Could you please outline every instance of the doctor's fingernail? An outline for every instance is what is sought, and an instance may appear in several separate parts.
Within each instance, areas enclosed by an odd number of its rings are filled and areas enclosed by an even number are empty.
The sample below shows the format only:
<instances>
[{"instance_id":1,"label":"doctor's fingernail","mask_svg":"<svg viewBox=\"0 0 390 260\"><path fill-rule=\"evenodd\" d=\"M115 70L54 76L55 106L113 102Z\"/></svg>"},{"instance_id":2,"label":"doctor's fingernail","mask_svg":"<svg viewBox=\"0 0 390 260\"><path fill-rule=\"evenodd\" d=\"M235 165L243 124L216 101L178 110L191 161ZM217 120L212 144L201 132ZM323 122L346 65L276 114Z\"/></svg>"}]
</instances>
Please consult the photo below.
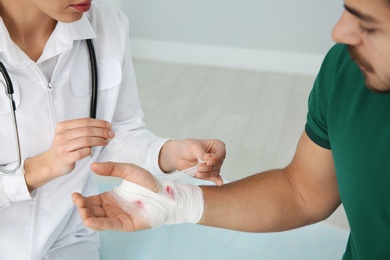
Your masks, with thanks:
<instances>
[{"instance_id":1,"label":"doctor's fingernail","mask_svg":"<svg viewBox=\"0 0 390 260\"><path fill-rule=\"evenodd\" d=\"M111 131L110 130L108 134L110 135L108 136L112 138L115 137L115 133Z\"/></svg>"}]
</instances>

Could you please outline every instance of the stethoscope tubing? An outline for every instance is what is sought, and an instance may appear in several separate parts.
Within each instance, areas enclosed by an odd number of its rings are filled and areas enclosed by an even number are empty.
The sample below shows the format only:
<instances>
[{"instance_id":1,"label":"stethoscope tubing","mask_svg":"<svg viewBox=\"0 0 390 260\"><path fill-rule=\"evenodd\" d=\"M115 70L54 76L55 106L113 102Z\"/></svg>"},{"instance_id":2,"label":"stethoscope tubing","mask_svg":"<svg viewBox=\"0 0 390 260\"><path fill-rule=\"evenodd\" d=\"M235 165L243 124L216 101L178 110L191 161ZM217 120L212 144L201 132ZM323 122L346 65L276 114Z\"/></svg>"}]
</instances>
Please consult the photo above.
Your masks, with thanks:
<instances>
[{"instance_id":1,"label":"stethoscope tubing","mask_svg":"<svg viewBox=\"0 0 390 260\"><path fill-rule=\"evenodd\" d=\"M0 62L0 70L6 82L6 94L10 101L10 108L12 112L13 124L14 132L16 143L16 152L18 157L17 164L14 169L10 170L2 170L3 173L10 174L14 173L20 168L21 164L21 155L20 144L18 127L15 113L16 109L15 100L14 102L13 95L14 91L12 82L6 69L2 62Z\"/></svg>"},{"instance_id":2,"label":"stethoscope tubing","mask_svg":"<svg viewBox=\"0 0 390 260\"><path fill-rule=\"evenodd\" d=\"M92 92L91 96L90 113L90 118L92 118L96 119L97 104L98 88L98 71L96 57L95 50L91 39L87 39L86 42L87 42L90 59L92 78L91 76L92 84Z\"/></svg>"}]
</instances>

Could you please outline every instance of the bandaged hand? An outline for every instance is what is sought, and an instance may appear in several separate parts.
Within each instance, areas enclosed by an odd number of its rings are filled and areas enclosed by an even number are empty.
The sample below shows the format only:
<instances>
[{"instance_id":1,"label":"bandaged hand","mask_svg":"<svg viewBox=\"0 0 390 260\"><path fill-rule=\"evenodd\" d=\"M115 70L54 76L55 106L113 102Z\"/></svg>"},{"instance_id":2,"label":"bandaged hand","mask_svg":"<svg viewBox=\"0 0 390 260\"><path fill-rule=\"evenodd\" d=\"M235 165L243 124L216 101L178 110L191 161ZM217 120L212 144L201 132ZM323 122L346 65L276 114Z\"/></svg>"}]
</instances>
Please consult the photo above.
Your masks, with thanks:
<instances>
[{"instance_id":1,"label":"bandaged hand","mask_svg":"<svg viewBox=\"0 0 390 260\"><path fill-rule=\"evenodd\" d=\"M123 183L112 191L89 197L84 197L77 192L72 195L73 200L85 225L95 230L104 230L133 231L150 228L154 228L164 224L195 223L199 222L203 214L204 205L203 198L203 194L200 187L188 184L182 184L166 179L158 180L145 170L133 164L128 164L110 163L94 163L90 168L99 175L119 177L123 179Z\"/></svg>"}]
</instances>

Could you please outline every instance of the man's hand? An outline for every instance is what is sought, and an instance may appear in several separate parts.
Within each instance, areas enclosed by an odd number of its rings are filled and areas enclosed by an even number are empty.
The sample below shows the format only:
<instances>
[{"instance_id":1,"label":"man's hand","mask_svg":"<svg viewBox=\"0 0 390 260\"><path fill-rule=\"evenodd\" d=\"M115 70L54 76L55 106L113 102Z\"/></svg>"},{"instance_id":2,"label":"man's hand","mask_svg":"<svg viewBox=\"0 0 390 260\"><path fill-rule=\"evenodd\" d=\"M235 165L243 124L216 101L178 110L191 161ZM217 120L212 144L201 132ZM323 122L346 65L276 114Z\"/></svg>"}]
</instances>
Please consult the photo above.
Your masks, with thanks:
<instances>
[{"instance_id":1,"label":"man's hand","mask_svg":"<svg viewBox=\"0 0 390 260\"><path fill-rule=\"evenodd\" d=\"M109 192L106 192L95 196L85 197L78 193L72 194L72 198L79 211L79 214L86 226L97 231L106 230L129 231L135 231L149 228L143 220L136 218L122 210L113 197ZM103 176L109 176L118 177L142 186L154 192L158 192L157 182L153 176L147 171L133 164L126 164L107 162L109 163L93 163L90 168L96 173Z\"/></svg>"}]
</instances>

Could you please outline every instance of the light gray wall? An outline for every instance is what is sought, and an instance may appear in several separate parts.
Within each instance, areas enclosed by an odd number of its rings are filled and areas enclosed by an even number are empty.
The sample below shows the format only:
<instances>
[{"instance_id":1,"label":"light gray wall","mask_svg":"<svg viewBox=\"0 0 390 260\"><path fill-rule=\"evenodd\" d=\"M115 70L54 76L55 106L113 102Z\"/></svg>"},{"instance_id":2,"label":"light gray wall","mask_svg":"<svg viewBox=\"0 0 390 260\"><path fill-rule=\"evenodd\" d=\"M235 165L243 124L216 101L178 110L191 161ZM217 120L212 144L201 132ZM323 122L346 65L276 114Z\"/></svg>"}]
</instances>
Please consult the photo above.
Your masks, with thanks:
<instances>
[{"instance_id":1,"label":"light gray wall","mask_svg":"<svg viewBox=\"0 0 390 260\"><path fill-rule=\"evenodd\" d=\"M129 17L131 29L131 38L162 41L239 48L296 53L319 54L323 55L333 43L331 39L331 30L341 14L343 2L339 0L320 1L316 0L299 0L295 1L287 0L278 1L252 0L198 0L194 1L172 0L122 0L120 4L123 10ZM118 3L118 0L105 0Z\"/></svg>"}]
</instances>

